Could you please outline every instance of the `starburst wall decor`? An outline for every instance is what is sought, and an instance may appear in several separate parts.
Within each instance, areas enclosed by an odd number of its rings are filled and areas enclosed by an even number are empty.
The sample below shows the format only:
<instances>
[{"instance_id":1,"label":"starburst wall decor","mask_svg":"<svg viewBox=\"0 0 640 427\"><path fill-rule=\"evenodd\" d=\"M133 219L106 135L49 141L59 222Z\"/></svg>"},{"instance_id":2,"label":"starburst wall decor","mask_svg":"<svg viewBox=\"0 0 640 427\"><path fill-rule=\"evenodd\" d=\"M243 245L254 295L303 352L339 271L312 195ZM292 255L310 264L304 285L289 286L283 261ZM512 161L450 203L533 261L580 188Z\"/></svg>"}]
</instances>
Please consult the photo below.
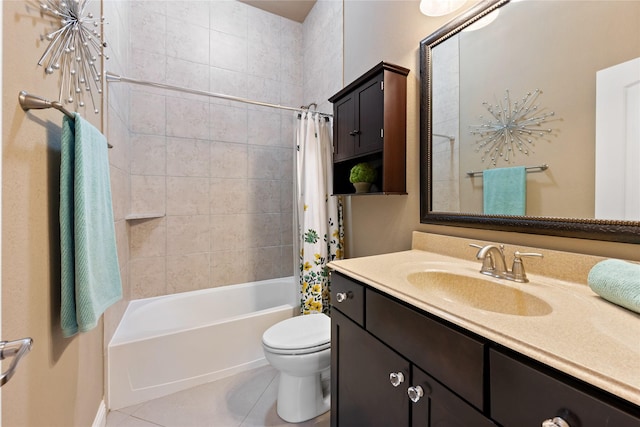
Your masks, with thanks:
<instances>
[{"instance_id":1,"label":"starburst wall decor","mask_svg":"<svg viewBox=\"0 0 640 427\"><path fill-rule=\"evenodd\" d=\"M95 113L99 112L93 90L101 95L101 66L99 57L110 58L102 53L107 44L103 39L101 30L105 21L104 17L97 18L91 13L86 12L88 0L43 0L38 3L40 11L43 16L53 18L54 29L40 38L50 42L37 65L45 67L44 71L48 75L54 74L56 70L60 70L60 84L59 101L71 104L75 102L81 107L85 106L84 98L86 94L90 97Z\"/></svg>"},{"instance_id":2,"label":"starburst wall decor","mask_svg":"<svg viewBox=\"0 0 640 427\"><path fill-rule=\"evenodd\" d=\"M513 101L510 97L509 90L505 90L505 96L499 103L492 105L487 102L482 103L491 116L487 119L480 115L481 124L470 126L470 134L478 136L476 152L482 152L482 163L488 157L492 165L496 167L497 161L501 157L506 163L518 152L528 156L534 140L551 133L552 129L541 127L550 118L556 114L552 112L544 112L539 109L539 105L534 104L537 98L542 92L537 88L533 93L529 92L520 100Z\"/></svg>"}]
</instances>

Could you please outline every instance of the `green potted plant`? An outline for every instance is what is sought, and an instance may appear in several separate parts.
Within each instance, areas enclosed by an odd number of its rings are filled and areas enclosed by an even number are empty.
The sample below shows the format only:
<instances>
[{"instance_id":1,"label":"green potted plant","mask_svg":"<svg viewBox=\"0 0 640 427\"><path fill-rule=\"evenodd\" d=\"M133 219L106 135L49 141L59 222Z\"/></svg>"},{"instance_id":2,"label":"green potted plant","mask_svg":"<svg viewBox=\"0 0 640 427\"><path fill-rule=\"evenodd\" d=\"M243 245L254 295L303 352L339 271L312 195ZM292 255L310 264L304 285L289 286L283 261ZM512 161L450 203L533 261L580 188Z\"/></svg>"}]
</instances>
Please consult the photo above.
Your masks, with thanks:
<instances>
[{"instance_id":1,"label":"green potted plant","mask_svg":"<svg viewBox=\"0 0 640 427\"><path fill-rule=\"evenodd\" d=\"M350 181L354 186L357 193L364 193L368 192L370 188L376 177L376 170L367 163L366 162L357 164L350 169Z\"/></svg>"}]
</instances>

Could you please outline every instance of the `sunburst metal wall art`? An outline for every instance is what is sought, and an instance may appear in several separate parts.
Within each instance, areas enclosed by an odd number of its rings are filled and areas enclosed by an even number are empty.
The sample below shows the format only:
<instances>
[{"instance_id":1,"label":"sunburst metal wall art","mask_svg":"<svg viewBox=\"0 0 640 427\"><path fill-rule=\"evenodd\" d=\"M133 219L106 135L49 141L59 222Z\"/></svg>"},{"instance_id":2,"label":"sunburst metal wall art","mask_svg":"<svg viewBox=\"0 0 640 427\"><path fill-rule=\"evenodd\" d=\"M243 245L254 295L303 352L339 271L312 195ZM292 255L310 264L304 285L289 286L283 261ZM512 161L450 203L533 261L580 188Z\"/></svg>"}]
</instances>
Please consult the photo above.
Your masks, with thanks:
<instances>
[{"instance_id":1,"label":"sunburst metal wall art","mask_svg":"<svg viewBox=\"0 0 640 427\"><path fill-rule=\"evenodd\" d=\"M93 90L101 95L101 65L99 57L110 58L102 53L107 44L103 41L102 28L105 21L104 17L97 18L90 12L86 12L88 0L43 0L38 3L42 15L53 18L55 29L40 38L50 42L37 64L44 67L46 75L53 75L56 70L60 70L60 84L59 101L69 103L77 102L78 106L83 107L85 94L90 97L95 113L99 112Z\"/></svg>"},{"instance_id":2,"label":"sunburst metal wall art","mask_svg":"<svg viewBox=\"0 0 640 427\"><path fill-rule=\"evenodd\" d=\"M487 119L480 115L481 124L470 126L470 134L478 136L476 152L482 152L482 163L488 157L492 165L496 167L497 161L501 157L506 163L518 152L528 156L534 140L551 133L552 129L541 127L556 113L541 111L535 101L542 92L538 88L533 92L529 92L520 100L513 101L510 97L509 90L505 90L505 96L501 101L493 105L483 101L483 105L490 114L490 118Z\"/></svg>"}]
</instances>

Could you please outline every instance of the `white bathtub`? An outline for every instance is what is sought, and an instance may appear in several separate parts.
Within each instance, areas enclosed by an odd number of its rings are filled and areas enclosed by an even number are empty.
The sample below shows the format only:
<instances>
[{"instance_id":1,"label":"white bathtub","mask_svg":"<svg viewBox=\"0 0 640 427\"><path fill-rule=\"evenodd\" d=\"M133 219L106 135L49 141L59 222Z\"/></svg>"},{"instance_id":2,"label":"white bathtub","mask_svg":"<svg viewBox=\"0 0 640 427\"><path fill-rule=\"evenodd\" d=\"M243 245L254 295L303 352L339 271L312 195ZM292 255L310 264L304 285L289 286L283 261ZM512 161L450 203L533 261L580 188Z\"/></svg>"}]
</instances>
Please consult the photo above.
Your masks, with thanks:
<instances>
[{"instance_id":1,"label":"white bathtub","mask_svg":"<svg viewBox=\"0 0 640 427\"><path fill-rule=\"evenodd\" d=\"M262 349L261 338L264 331L272 325L298 313L296 288L293 277L256 282L131 301L108 347L107 382L109 408L114 410L136 404L267 364Z\"/></svg>"}]
</instances>

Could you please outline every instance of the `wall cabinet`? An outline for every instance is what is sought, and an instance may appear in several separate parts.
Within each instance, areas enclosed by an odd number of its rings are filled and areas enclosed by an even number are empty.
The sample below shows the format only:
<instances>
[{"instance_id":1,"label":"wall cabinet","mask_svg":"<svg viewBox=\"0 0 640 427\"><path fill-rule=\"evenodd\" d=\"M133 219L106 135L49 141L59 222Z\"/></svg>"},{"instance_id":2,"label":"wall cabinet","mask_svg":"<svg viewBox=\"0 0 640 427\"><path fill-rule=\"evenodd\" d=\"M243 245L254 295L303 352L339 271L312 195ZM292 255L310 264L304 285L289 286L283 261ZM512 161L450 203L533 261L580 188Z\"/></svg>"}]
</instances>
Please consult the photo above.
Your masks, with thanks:
<instances>
[{"instance_id":1,"label":"wall cabinet","mask_svg":"<svg viewBox=\"0 0 640 427\"><path fill-rule=\"evenodd\" d=\"M481 427L495 426L512 427L534 426L553 427L640 426L640 408L501 347L488 340L470 333L339 273L332 272L332 342L331 381L332 395L331 426L336 427L366 426ZM567 424L553 424L550 420L561 416Z\"/></svg>"},{"instance_id":2,"label":"wall cabinet","mask_svg":"<svg viewBox=\"0 0 640 427\"><path fill-rule=\"evenodd\" d=\"M329 99L333 103L334 115L334 151L333 155L334 177L334 194L350 194L355 192L349 180L350 169L357 163L367 162L377 169L377 178L372 191L379 193L406 193L406 76L410 73L408 69L392 64L382 62Z\"/></svg>"}]
</instances>

